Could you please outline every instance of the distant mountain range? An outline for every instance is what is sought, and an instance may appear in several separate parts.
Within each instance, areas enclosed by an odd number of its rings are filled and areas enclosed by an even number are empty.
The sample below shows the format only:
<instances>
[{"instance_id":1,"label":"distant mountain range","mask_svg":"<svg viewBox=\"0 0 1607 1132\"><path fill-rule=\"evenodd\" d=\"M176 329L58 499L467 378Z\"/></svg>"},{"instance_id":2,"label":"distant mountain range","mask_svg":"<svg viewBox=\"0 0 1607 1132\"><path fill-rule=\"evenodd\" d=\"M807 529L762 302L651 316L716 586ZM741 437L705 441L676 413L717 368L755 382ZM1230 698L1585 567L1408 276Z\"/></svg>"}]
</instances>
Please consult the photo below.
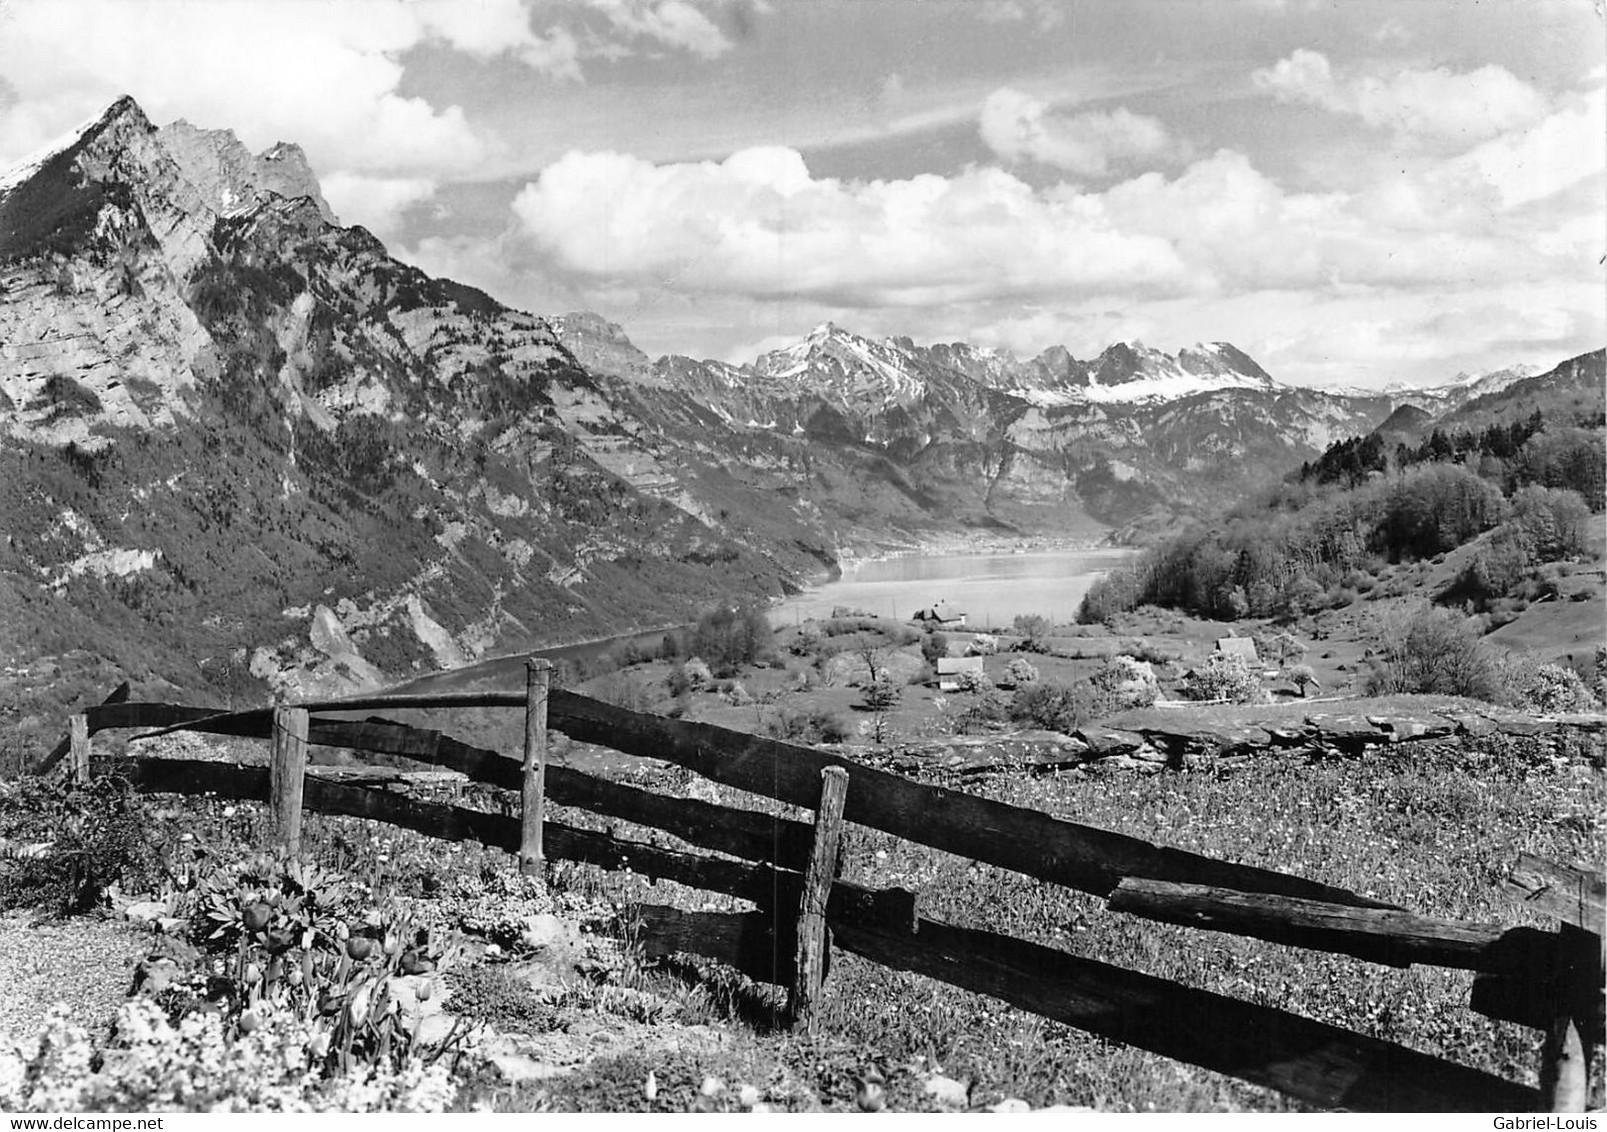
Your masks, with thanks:
<instances>
[{"instance_id":1,"label":"distant mountain range","mask_svg":"<svg viewBox=\"0 0 1607 1132\"><path fill-rule=\"evenodd\" d=\"M1433 417L1529 379L1514 371L1409 394L1332 393L1281 385L1233 345L1217 342L1171 354L1118 342L1088 362L1055 348L1028 360L962 342L920 347L905 337L874 341L829 323L746 365L642 355L619 327L592 313L542 318L399 262L365 229L339 226L299 148L285 143L253 156L229 131L155 125L126 97L69 137L0 178L0 520L0 639L15 678L83 649L105 670L234 692L340 690L493 652L681 620L712 600L780 594L844 554L966 530L1089 538L1161 532L1313 457L1334 440L1371 431L1408 400Z\"/></svg>"}]
</instances>

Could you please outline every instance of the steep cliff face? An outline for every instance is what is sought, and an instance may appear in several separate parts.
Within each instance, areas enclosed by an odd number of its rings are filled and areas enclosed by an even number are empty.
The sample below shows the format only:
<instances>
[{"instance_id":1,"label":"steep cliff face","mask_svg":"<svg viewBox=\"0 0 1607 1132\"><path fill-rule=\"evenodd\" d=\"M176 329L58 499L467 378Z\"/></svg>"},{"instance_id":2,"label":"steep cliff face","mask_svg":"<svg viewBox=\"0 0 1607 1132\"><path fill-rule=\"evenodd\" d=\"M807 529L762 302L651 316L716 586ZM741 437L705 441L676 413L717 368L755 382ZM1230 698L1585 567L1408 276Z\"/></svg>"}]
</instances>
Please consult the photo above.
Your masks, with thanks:
<instances>
[{"instance_id":1,"label":"steep cliff face","mask_svg":"<svg viewBox=\"0 0 1607 1132\"><path fill-rule=\"evenodd\" d=\"M698 516L720 511L670 473L635 466L634 443L651 459L658 442L564 346L548 322L397 262L363 228L339 228L285 146L253 159L230 137L186 127L160 133L125 99L0 183L0 414L3 529L0 584L15 615L0 620L0 645L14 658L61 652L88 639L122 671L181 682L203 678L222 692L258 688L340 690L411 669L456 663L486 652L678 620L731 593L778 593L823 550L777 519L763 537L732 538Z\"/></svg>"},{"instance_id":2,"label":"steep cliff face","mask_svg":"<svg viewBox=\"0 0 1607 1132\"><path fill-rule=\"evenodd\" d=\"M290 199L305 197L313 202L323 220L333 225L339 222L322 195L320 186L300 146L281 142L253 156L231 131L224 129L201 129L181 120L160 128L157 139L214 213L225 214L252 207L269 194Z\"/></svg>"}]
</instances>

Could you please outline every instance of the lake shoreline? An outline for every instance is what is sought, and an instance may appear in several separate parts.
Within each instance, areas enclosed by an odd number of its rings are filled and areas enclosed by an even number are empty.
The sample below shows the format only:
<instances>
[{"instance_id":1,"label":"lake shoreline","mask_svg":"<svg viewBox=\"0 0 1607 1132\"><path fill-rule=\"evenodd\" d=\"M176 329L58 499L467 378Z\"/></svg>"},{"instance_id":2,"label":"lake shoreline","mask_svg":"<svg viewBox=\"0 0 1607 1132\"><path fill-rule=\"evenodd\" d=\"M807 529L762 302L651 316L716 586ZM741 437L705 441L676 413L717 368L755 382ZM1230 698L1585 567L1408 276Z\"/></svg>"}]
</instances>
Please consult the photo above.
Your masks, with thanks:
<instances>
[{"instance_id":1,"label":"lake shoreline","mask_svg":"<svg viewBox=\"0 0 1607 1132\"><path fill-rule=\"evenodd\" d=\"M855 553L851 548L838 551L836 574L838 578L850 568L864 563L885 561L911 557L933 556L994 555L1033 553L1076 553L1128 549L1111 545L1107 537L1099 539L1038 535L1007 538L995 535L955 534L923 541L905 548L884 548L865 553Z\"/></svg>"},{"instance_id":2,"label":"lake shoreline","mask_svg":"<svg viewBox=\"0 0 1607 1132\"><path fill-rule=\"evenodd\" d=\"M958 534L903 548L888 548L861 556L843 550L833 567L821 570L800 581L798 590L769 600L766 608L773 624L780 624L789 606L815 601L831 586L841 584L857 570L874 564L926 558L975 558L996 557L1013 559L1056 554L1103 554L1123 550L1090 539L1047 536L1029 536L1007 539L994 535ZM621 631L576 641L537 645L491 656L482 656L457 668L417 674L397 687L405 689L420 685L440 686L478 677L509 683L526 658L543 657L557 661L578 661L598 656L617 646L696 627L693 620Z\"/></svg>"}]
</instances>

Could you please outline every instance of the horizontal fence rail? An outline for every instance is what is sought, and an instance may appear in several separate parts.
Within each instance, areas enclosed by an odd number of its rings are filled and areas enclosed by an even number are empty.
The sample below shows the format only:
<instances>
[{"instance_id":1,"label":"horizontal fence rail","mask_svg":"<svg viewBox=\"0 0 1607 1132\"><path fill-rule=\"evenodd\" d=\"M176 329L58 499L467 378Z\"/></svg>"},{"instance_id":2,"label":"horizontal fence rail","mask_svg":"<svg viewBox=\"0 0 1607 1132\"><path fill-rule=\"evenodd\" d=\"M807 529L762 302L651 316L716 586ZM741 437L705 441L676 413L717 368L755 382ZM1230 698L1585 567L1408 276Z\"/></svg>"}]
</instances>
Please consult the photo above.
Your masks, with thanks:
<instances>
[{"instance_id":1,"label":"horizontal fence rail","mask_svg":"<svg viewBox=\"0 0 1607 1132\"><path fill-rule=\"evenodd\" d=\"M814 749L722 728L629 711L563 690L553 690L548 703L550 725L572 739L682 766L716 782L808 809L817 801L821 771L832 765L847 768L857 784L845 803L844 819L903 838L1106 898L1124 877L1134 876L1301 897L1360 907L1387 908L1392 906L1350 891L1268 869L1222 861L988 799L914 781ZM459 693L312 702L308 711L494 707L523 707L524 696L504 693ZM264 739L271 735L271 712L259 710L179 719L155 726ZM89 709L92 726L100 719L139 720L101 726L143 726L139 711ZM411 757L431 761L422 744ZM382 746L368 746L370 750L409 754Z\"/></svg>"},{"instance_id":2,"label":"horizontal fence rail","mask_svg":"<svg viewBox=\"0 0 1607 1132\"><path fill-rule=\"evenodd\" d=\"M72 735L40 762L41 774L72 754L73 775L117 774L142 792L204 794L271 802L277 831L292 845L302 809L380 821L437 838L478 841L507 851L538 872L550 858L628 871L750 901L758 912L690 912L668 907L638 906L630 932L648 956L690 951L728 962L751 977L790 987L793 1022L806 1026L832 946L990 996L1092 1033L1267 1086L1312 1105L1377 1111L1571 1109L1584 1103L1591 1048L1602 1041L1602 884L1588 872L1524 857L1507 888L1515 902L1564 920L1561 933L1425 917L1321 882L1163 847L1138 838L900 777L828 752L715 727L637 713L547 686L532 667L527 693L386 694L239 712L127 700L126 685L75 723ZM1110 910L1400 966L1421 963L1475 971L1473 1008L1544 1031L1540 1091L1365 1035L1008 937L918 916L916 895L902 889L872 890L835 878L839 819L1102 897ZM712 781L814 813L813 822L661 794L546 763L547 727L577 740L686 768ZM399 777L395 772L304 766L309 744L399 756L452 770L521 798L517 818L421 800L349 781ZM138 740L181 730L272 741L273 769L187 759L90 757L90 735L109 729L147 729ZM466 744L434 730L361 714L371 710L525 708L526 739L521 759ZM692 852L576 827L543 815L546 802L669 833Z\"/></svg>"}]
</instances>

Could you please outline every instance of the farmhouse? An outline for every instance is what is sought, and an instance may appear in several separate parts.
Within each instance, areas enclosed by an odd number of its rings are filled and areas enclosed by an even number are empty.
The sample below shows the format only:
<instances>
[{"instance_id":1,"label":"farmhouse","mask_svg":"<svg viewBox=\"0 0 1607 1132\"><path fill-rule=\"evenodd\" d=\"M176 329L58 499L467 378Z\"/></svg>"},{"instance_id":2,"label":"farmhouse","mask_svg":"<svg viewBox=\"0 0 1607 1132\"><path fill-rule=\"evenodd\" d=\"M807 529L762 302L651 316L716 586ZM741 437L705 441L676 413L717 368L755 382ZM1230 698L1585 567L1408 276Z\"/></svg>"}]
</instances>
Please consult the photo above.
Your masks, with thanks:
<instances>
[{"instance_id":1,"label":"farmhouse","mask_svg":"<svg viewBox=\"0 0 1607 1132\"><path fill-rule=\"evenodd\" d=\"M937 669L940 691L959 691L962 673L974 672L981 676L984 672L984 659L980 656L968 656L966 657L940 657L937 661Z\"/></svg>"},{"instance_id":2,"label":"farmhouse","mask_svg":"<svg viewBox=\"0 0 1607 1132\"><path fill-rule=\"evenodd\" d=\"M914 620L931 625L965 625L966 614L957 607L945 601L940 601L932 606L920 609L914 615Z\"/></svg>"},{"instance_id":3,"label":"farmhouse","mask_svg":"<svg viewBox=\"0 0 1607 1132\"><path fill-rule=\"evenodd\" d=\"M1253 639L1246 637L1231 637L1218 639L1214 650L1228 656L1240 656L1253 666L1258 666L1261 662Z\"/></svg>"}]
</instances>

